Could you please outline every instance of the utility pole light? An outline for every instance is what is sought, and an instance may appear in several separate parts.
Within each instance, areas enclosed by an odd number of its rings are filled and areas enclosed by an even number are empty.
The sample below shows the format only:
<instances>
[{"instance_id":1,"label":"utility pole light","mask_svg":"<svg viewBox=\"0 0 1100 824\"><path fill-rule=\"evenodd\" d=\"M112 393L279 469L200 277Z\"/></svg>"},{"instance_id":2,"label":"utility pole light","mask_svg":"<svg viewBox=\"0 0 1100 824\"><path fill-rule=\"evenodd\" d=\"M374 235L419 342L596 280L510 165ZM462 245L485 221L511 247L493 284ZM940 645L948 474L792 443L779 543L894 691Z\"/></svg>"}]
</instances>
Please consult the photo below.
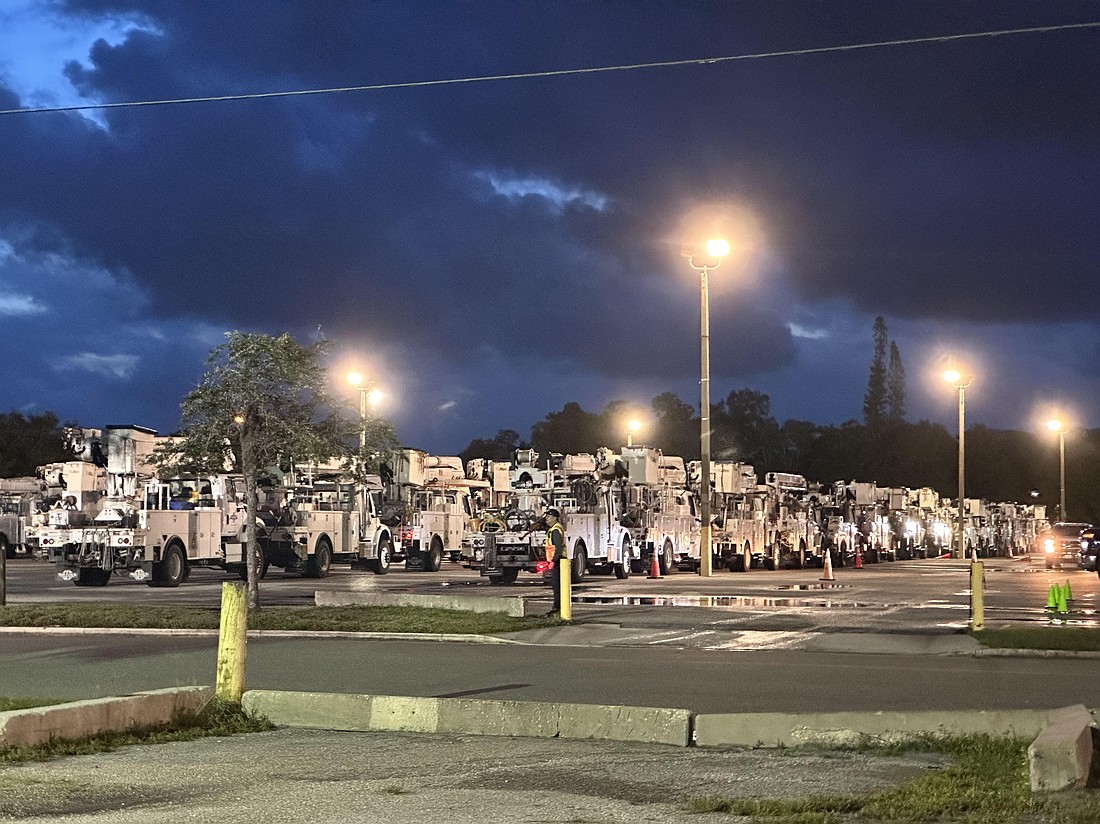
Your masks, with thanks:
<instances>
[{"instance_id":1,"label":"utility pole light","mask_svg":"<svg viewBox=\"0 0 1100 824\"><path fill-rule=\"evenodd\" d=\"M699 574L704 577L712 577L713 571L711 528L710 460L711 448L710 414L709 311L709 271L718 267L730 250L730 244L724 239L716 238L706 242L706 261L698 265L690 252L686 253L691 268L700 272L701 298L701 327L700 334L701 366L701 421L700 438L701 448L700 503L701 528L700 545L700 565Z\"/></svg>"},{"instance_id":2,"label":"utility pole light","mask_svg":"<svg viewBox=\"0 0 1100 824\"><path fill-rule=\"evenodd\" d=\"M1062 421L1058 419L1053 419L1047 422L1047 427L1050 431L1058 434L1059 440L1060 470L1060 498L1059 519L1063 522L1068 522L1068 517L1066 513L1066 481L1065 444L1066 424Z\"/></svg>"},{"instance_id":3,"label":"utility pole light","mask_svg":"<svg viewBox=\"0 0 1100 824\"><path fill-rule=\"evenodd\" d=\"M360 428L359 449L361 461L365 458L367 422L367 412L368 404L375 406L384 395L374 386L373 382L367 381L362 374L356 371L352 371L347 374L347 381L359 390L360 398Z\"/></svg>"},{"instance_id":4,"label":"utility pole light","mask_svg":"<svg viewBox=\"0 0 1100 824\"><path fill-rule=\"evenodd\" d=\"M965 492L964 488L965 480L965 389L970 386L972 378L964 379L959 371L953 369L945 372L943 376L944 380L956 387L958 391L958 440L959 444L958 455L958 530L957 557L966 558L965 545Z\"/></svg>"},{"instance_id":5,"label":"utility pole light","mask_svg":"<svg viewBox=\"0 0 1100 824\"><path fill-rule=\"evenodd\" d=\"M642 422L636 419L632 419L627 422L627 447L633 447L633 436L642 428Z\"/></svg>"},{"instance_id":6,"label":"utility pole light","mask_svg":"<svg viewBox=\"0 0 1100 824\"><path fill-rule=\"evenodd\" d=\"M972 382L972 376L965 377L958 371L953 369L944 372L943 379L958 389L958 412L959 444L958 467L959 471L958 486L958 558L965 558L965 509L964 470L965 450L964 446L965 430L965 390ZM976 542L970 564L970 628L975 631L982 630L984 626L984 566L978 559L978 547Z\"/></svg>"}]
</instances>

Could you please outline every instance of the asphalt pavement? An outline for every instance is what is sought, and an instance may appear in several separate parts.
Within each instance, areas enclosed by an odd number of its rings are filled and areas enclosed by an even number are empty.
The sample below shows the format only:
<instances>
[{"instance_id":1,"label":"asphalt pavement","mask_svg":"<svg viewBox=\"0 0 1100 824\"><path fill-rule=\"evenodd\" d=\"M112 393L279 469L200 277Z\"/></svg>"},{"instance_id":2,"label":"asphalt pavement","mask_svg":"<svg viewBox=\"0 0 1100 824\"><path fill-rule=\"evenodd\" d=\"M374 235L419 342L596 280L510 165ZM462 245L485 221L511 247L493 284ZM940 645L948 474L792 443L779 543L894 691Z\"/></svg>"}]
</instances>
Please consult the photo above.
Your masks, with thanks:
<instances>
[{"instance_id":1,"label":"asphalt pavement","mask_svg":"<svg viewBox=\"0 0 1100 824\"><path fill-rule=\"evenodd\" d=\"M945 758L932 754L893 755L815 750L705 749L599 741L317 731L288 729L267 733L130 748L108 753L0 768L0 820L78 824L161 824L165 822L297 824L301 822L415 824L434 821L461 824L492 822L647 824L699 824L699 816L688 811L689 800L713 796L785 798L872 792L896 786L945 766Z\"/></svg>"}]
</instances>

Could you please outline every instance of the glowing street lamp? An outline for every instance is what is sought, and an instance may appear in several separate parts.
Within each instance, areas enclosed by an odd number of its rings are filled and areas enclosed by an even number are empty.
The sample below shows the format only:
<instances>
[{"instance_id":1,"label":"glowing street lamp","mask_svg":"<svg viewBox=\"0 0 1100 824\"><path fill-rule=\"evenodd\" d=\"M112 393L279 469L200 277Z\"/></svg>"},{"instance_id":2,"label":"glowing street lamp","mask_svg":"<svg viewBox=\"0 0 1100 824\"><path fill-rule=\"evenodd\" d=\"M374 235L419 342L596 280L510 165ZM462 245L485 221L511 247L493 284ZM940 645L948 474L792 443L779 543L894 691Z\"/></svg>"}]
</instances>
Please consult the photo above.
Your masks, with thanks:
<instances>
[{"instance_id":1,"label":"glowing street lamp","mask_svg":"<svg viewBox=\"0 0 1100 824\"><path fill-rule=\"evenodd\" d=\"M627 447L633 447L633 436L642 428L642 422L636 419L632 419L627 422Z\"/></svg>"},{"instance_id":2,"label":"glowing street lamp","mask_svg":"<svg viewBox=\"0 0 1100 824\"><path fill-rule=\"evenodd\" d=\"M965 390L972 383L972 377L964 378L959 371L953 369L945 372L943 376L944 380L956 387L958 391L958 429L959 433L958 468L958 532L957 557L965 559L965 493L964 489L965 473ZM975 561L977 549L975 545Z\"/></svg>"},{"instance_id":3,"label":"glowing street lamp","mask_svg":"<svg viewBox=\"0 0 1100 824\"><path fill-rule=\"evenodd\" d=\"M709 297L709 271L718 267L730 251L730 244L724 239L716 238L708 241L705 248L707 256L703 262L697 264L691 252L686 255L692 269L700 272L701 294L701 328L700 332L701 368L701 425L700 434L701 452L700 501L701 530L700 543L700 576L712 577L713 569L711 530L710 463L711 449L710 408Z\"/></svg>"},{"instance_id":4,"label":"glowing street lamp","mask_svg":"<svg viewBox=\"0 0 1100 824\"><path fill-rule=\"evenodd\" d=\"M360 438L359 445L361 458L365 452L367 423L367 409L369 403L372 407L381 401L382 395L381 391L376 388L372 382L366 380L362 374L356 371L351 371L347 376L348 382L359 389L360 397Z\"/></svg>"},{"instance_id":5,"label":"glowing street lamp","mask_svg":"<svg viewBox=\"0 0 1100 824\"><path fill-rule=\"evenodd\" d=\"M1066 513L1066 483L1065 460L1065 436L1067 427L1065 423L1058 419L1053 419L1048 421L1046 425L1049 431L1057 433L1059 437L1060 471L1060 500L1059 517L1061 521L1065 522L1069 520Z\"/></svg>"}]
</instances>

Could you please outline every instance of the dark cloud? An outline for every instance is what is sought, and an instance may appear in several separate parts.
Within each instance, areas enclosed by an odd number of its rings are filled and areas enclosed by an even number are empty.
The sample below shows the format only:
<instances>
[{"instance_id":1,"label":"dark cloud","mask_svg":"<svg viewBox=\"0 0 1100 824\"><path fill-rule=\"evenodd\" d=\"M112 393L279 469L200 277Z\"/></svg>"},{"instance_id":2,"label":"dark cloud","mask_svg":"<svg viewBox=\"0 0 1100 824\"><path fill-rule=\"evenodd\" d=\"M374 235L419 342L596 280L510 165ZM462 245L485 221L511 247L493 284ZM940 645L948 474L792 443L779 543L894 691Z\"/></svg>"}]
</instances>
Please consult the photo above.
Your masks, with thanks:
<instances>
[{"instance_id":1,"label":"dark cloud","mask_svg":"<svg viewBox=\"0 0 1100 824\"><path fill-rule=\"evenodd\" d=\"M1100 87L1095 30L663 69L257 101L115 110L102 113L107 131L74 114L0 117L1 234L21 253L54 253L100 267L136 295L147 320L168 325L324 332L428 375L440 363L457 391L492 392L477 382L495 352L499 368L536 371L540 361L570 365L578 393L615 379L649 387L689 385L697 367L698 286L680 255L679 217L698 203L736 202L754 212L769 265L753 298L714 304L715 371L736 385L773 376L784 387L803 361L788 326L799 307L842 305L861 323L879 313L911 323L1016 324L1016 328L1094 319L1092 284L1100 255L1094 215L1100 214L1100 122L1092 114ZM62 4L73 18L132 18L143 25L114 46L102 40L63 68L68 81L87 99L113 101L344 86L772 51L1092 19L1100 8L1093 2L1048 4L857 2L839 18L830 5L770 0L753 3L405 3L333 4L124 2L87 1ZM201 358L173 368L145 408L155 409L201 371ZM844 386L833 401L857 412L863 386ZM785 299L768 298L767 279L783 278ZM0 105L16 106L16 96L0 86ZM127 380L149 377L144 359Z\"/></svg>"}]
</instances>

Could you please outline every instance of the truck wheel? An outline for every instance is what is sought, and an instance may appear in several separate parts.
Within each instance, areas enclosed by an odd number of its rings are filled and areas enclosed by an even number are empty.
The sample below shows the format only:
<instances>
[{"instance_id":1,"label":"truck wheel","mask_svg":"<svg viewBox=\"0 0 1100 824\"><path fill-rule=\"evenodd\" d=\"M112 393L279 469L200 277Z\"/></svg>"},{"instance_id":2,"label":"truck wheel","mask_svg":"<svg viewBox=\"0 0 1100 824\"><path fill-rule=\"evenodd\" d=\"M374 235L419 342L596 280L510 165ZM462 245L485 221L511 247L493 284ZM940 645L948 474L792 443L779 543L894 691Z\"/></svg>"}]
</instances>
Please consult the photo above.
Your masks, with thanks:
<instances>
[{"instance_id":1,"label":"truck wheel","mask_svg":"<svg viewBox=\"0 0 1100 824\"><path fill-rule=\"evenodd\" d=\"M768 553L764 559L764 568L770 571L776 571L779 567L779 550L777 545L773 545L773 548Z\"/></svg>"},{"instance_id":2,"label":"truck wheel","mask_svg":"<svg viewBox=\"0 0 1100 824\"><path fill-rule=\"evenodd\" d=\"M258 548L259 557L258 570L258 579L263 580L266 576L268 572L270 564L267 553L262 543ZM239 576L241 580L247 580L247 563L235 564L232 569Z\"/></svg>"},{"instance_id":3,"label":"truck wheel","mask_svg":"<svg viewBox=\"0 0 1100 824\"><path fill-rule=\"evenodd\" d=\"M380 543L378 549L378 557L369 562L370 567L375 574L386 574L390 567L393 549L391 539L385 538Z\"/></svg>"},{"instance_id":4,"label":"truck wheel","mask_svg":"<svg viewBox=\"0 0 1100 824\"><path fill-rule=\"evenodd\" d=\"M631 570L631 561L629 557L629 544L624 540L622 551L622 556L623 560L620 564L615 564L613 569L615 577L621 580L625 580L629 577Z\"/></svg>"},{"instance_id":5,"label":"truck wheel","mask_svg":"<svg viewBox=\"0 0 1100 824\"><path fill-rule=\"evenodd\" d=\"M500 577L500 582L504 584L512 584L516 582L520 569L517 567L506 567L502 569Z\"/></svg>"},{"instance_id":6,"label":"truck wheel","mask_svg":"<svg viewBox=\"0 0 1100 824\"><path fill-rule=\"evenodd\" d=\"M179 587L185 576L187 562L184 550L178 543L173 542L164 549L161 562L153 564L153 573L148 585L169 588Z\"/></svg>"},{"instance_id":7,"label":"truck wheel","mask_svg":"<svg viewBox=\"0 0 1100 824\"><path fill-rule=\"evenodd\" d=\"M303 576L309 578L324 578L328 576L332 562L332 547L327 537L322 537L318 541L313 554L307 561Z\"/></svg>"},{"instance_id":8,"label":"truck wheel","mask_svg":"<svg viewBox=\"0 0 1100 824\"><path fill-rule=\"evenodd\" d=\"M571 581L574 585L583 582L587 569L587 557L585 545L580 541L574 551L574 555L571 572Z\"/></svg>"},{"instance_id":9,"label":"truck wheel","mask_svg":"<svg viewBox=\"0 0 1100 824\"><path fill-rule=\"evenodd\" d=\"M111 575L110 571L99 568L82 568L77 570L77 576L74 580L75 586L82 586L86 587L91 586L101 587L107 584Z\"/></svg>"},{"instance_id":10,"label":"truck wheel","mask_svg":"<svg viewBox=\"0 0 1100 824\"><path fill-rule=\"evenodd\" d=\"M658 560L659 571L663 575L667 575L671 572L676 571L675 557L671 540L666 539L661 550Z\"/></svg>"},{"instance_id":11,"label":"truck wheel","mask_svg":"<svg viewBox=\"0 0 1100 824\"><path fill-rule=\"evenodd\" d=\"M443 549L442 542L438 536L433 536L430 545L429 551L424 561L424 571L431 572L438 572L441 567L443 559Z\"/></svg>"}]
</instances>

